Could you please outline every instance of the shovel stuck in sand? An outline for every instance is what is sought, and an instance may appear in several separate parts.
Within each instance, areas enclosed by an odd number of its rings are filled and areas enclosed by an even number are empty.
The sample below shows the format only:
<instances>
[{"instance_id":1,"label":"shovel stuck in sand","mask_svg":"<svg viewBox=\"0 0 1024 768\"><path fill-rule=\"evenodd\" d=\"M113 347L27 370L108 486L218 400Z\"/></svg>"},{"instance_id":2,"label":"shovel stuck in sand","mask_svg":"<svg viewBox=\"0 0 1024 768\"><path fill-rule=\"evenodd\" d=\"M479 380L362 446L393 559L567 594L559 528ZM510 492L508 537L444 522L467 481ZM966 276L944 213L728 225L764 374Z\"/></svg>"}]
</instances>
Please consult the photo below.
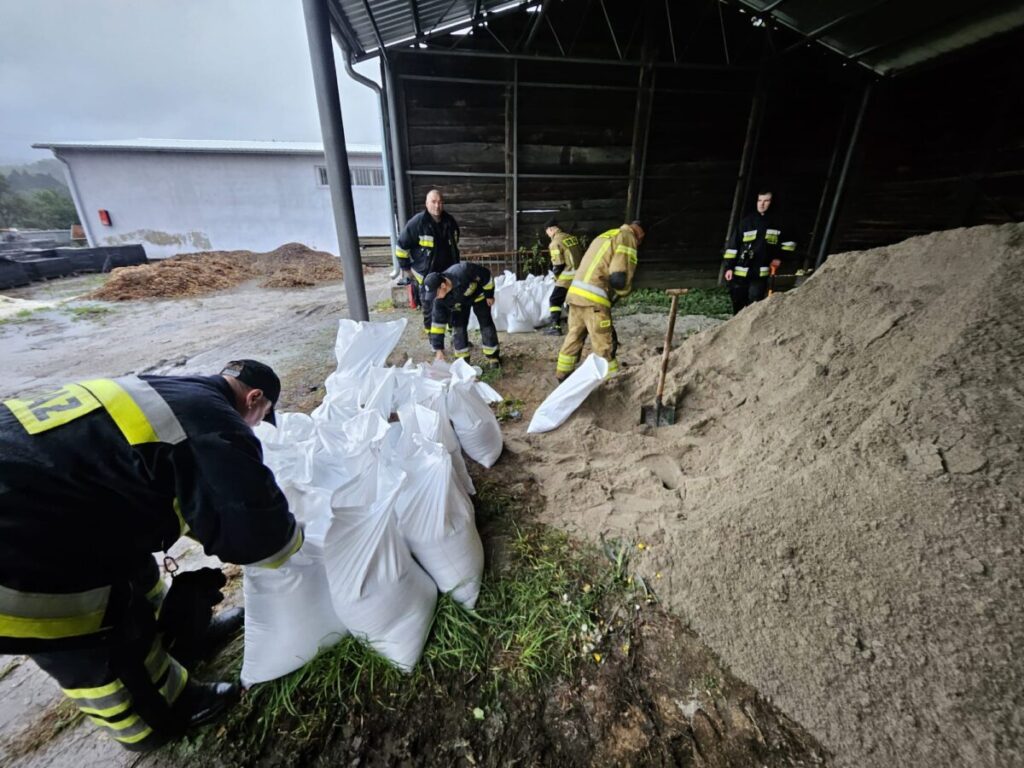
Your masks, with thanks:
<instances>
[{"instance_id":1,"label":"shovel stuck in sand","mask_svg":"<svg viewBox=\"0 0 1024 768\"><path fill-rule=\"evenodd\" d=\"M668 289L664 292L672 298L663 352L660 375L655 404L642 406L641 417L641 424L656 427L673 425L675 421L675 406L664 406L662 402L664 391L667 370L678 305L678 297L687 293L689 289Z\"/></svg>"}]
</instances>

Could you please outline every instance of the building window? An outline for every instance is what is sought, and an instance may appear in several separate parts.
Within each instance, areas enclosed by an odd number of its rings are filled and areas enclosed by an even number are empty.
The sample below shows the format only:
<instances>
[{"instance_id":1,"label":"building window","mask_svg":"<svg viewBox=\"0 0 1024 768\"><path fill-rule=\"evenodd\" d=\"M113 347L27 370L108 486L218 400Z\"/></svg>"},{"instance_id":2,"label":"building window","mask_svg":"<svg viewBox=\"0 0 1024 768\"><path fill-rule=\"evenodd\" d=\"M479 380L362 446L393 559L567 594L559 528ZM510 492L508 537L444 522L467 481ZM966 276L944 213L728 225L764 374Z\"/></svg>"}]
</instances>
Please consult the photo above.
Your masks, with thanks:
<instances>
[{"instance_id":1,"label":"building window","mask_svg":"<svg viewBox=\"0 0 1024 768\"><path fill-rule=\"evenodd\" d=\"M384 187L384 174L382 168L370 167L356 166L350 168L352 186L361 187ZM325 166L315 166L318 186L323 187L329 187L327 171Z\"/></svg>"},{"instance_id":2,"label":"building window","mask_svg":"<svg viewBox=\"0 0 1024 768\"><path fill-rule=\"evenodd\" d=\"M382 169L373 167L361 167L357 166L350 168L352 177L352 182L353 186L359 186L380 187L384 186L384 178Z\"/></svg>"}]
</instances>

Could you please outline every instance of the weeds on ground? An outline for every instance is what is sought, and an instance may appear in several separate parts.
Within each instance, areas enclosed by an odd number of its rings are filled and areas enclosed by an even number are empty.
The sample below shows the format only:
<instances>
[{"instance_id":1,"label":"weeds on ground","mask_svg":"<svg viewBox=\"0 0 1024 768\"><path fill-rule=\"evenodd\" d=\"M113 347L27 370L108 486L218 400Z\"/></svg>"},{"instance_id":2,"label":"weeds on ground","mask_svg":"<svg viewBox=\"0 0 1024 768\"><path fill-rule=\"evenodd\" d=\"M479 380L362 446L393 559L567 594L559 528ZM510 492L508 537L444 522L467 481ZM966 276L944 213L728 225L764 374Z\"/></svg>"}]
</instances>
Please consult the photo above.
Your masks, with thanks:
<instances>
[{"instance_id":1,"label":"weeds on ground","mask_svg":"<svg viewBox=\"0 0 1024 768\"><path fill-rule=\"evenodd\" d=\"M383 712L402 713L424 705L468 712L467 717L479 720L511 703L508 697L528 696L556 680L571 678L582 663L599 663L615 632L604 617L634 601L626 570L628 545L608 565L595 550L574 543L563 534L537 524L516 522L523 516L523 503L493 483L482 482L478 490L477 513L480 526L504 545L502 555L490 561L475 610L467 610L445 595L440 597L423 657L410 675L403 675L387 661L350 636L287 677L254 687L220 725L210 728L173 747L180 764L253 762L261 753L289 754L327 743L335 730L354 719ZM229 647L227 666L236 671L240 665L241 641Z\"/></svg>"},{"instance_id":2,"label":"weeds on ground","mask_svg":"<svg viewBox=\"0 0 1024 768\"><path fill-rule=\"evenodd\" d=\"M34 309L22 309L4 318L0 319L0 325L10 324L10 325L22 323L26 322L32 319L34 314L40 310Z\"/></svg>"},{"instance_id":3,"label":"weeds on ground","mask_svg":"<svg viewBox=\"0 0 1024 768\"><path fill-rule=\"evenodd\" d=\"M75 726L84 718L84 714L77 707L72 700L66 698L56 702L43 711L29 726L0 742L4 750L4 756L12 760L29 755L50 743L66 730Z\"/></svg>"},{"instance_id":4,"label":"weeds on ground","mask_svg":"<svg viewBox=\"0 0 1024 768\"><path fill-rule=\"evenodd\" d=\"M693 288L686 294L679 296L677 312L681 315L701 315L718 317L731 315L732 310L727 288ZM667 311L671 303L671 297L660 290L648 289L637 289L615 305L614 314L620 316L642 313L658 313Z\"/></svg>"},{"instance_id":5,"label":"weeds on ground","mask_svg":"<svg viewBox=\"0 0 1024 768\"><path fill-rule=\"evenodd\" d=\"M496 405L495 410L496 419L500 422L517 421L521 420L524 407L524 402L520 399L506 399Z\"/></svg>"},{"instance_id":6,"label":"weeds on ground","mask_svg":"<svg viewBox=\"0 0 1024 768\"><path fill-rule=\"evenodd\" d=\"M96 319L107 315L115 311L109 307L101 305L89 304L91 305L85 305L70 307L66 307L62 310L72 316L73 320L77 321L85 319Z\"/></svg>"},{"instance_id":7,"label":"weeds on ground","mask_svg":"<svg viewBox=\"0 0 1024 768\"><path fill-rule=\"evenodd\" d=\"M503 375L502 367L497 365L485 365L481 367L481 374L478 378L479 381L489 384L493 384L501 379Z\"/></svg>"},{"instance_id":8,"label":"weeds on ground","mask_svg":"<svg viewBox=\"0 0 1024 768\"><path fill-rule=\"evenodd\" d=\"M373 310L377 312L389 312L395 310L395 305L393 300L389 298L379 301L374 305Z\"/></svg>"}]
</instances>

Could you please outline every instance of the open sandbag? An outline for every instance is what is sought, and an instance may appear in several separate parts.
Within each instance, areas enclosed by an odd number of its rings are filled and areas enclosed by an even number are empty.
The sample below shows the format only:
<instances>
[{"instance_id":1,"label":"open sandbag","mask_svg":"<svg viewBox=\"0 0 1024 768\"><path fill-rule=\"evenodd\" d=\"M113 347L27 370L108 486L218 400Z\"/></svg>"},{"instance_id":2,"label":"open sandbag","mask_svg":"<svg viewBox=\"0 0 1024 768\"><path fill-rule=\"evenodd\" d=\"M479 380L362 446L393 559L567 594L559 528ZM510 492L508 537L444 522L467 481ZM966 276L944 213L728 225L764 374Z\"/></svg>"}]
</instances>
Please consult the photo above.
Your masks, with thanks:
<instances>
[{"instance_id":1,"label":"open sandbag","mask_svg":"<svg viewBox=\"0 0 1024 768\"><path fill-rule=\"evenodd\" d=\"M382 366L402 335L407 323L405 317L401 319L384 323L363 321L359 322L347 319L340 320L335 349L338 366L335 372L342 376L360 377L372 366Z\"/></svg>"},{"instance_id":2,"label":"open sandbag","mask_svg":"<svg viewBox=\"0 0 1024 768\"><path fill-rule=\"evenodd\" d=\"M448 414L463 449L469 457L483 466L489 468L497 461L503 449L503 440L500 427L495 416L475 387L475 373L471 367L463 361L458 361L452 368L452 380L449 385L447 397Z\"/></svg>"},{"instance_id":3,"label":"open sandbag","mask_svg":"<svg viewBox=\"0 0 1024 768\"><path fill-rule=\"evenodd\" d=\"M544 400L535 413L527 429L527 433L541 433L555 429L565 422L594 389L598 387L608 374L608 364L605 359L591 353L584 362Z\"/></svg>"}]
</instances>

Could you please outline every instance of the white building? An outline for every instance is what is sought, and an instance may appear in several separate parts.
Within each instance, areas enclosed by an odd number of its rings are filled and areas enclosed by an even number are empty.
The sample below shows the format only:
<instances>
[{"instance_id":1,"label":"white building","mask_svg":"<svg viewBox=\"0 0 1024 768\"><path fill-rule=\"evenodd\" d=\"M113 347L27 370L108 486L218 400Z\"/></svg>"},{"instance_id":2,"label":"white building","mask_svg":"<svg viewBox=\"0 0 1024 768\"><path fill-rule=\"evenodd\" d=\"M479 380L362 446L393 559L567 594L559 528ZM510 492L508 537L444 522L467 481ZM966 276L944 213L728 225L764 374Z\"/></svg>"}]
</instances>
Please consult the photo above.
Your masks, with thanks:
<instances>
[{"instance_id":1,"label":"white building","mask_svg":"<svg viewBox=\"0 0 1024 768\"><path fill-rule=\"evenodd\" d=\"M273 142L247 142L137 139L120 141L38 143L33 147L49 149L64 163L71 192L90 246L142 243L150 259L203 250L236 250L268 251L288 242L300 242L312 248L337 254L338 245L321 143ZM389 233L390 207L386 198L380 147L368 145L350 145L348 149L358 234L362 237L386 237Z\"/></svg>"}]
</instances>

